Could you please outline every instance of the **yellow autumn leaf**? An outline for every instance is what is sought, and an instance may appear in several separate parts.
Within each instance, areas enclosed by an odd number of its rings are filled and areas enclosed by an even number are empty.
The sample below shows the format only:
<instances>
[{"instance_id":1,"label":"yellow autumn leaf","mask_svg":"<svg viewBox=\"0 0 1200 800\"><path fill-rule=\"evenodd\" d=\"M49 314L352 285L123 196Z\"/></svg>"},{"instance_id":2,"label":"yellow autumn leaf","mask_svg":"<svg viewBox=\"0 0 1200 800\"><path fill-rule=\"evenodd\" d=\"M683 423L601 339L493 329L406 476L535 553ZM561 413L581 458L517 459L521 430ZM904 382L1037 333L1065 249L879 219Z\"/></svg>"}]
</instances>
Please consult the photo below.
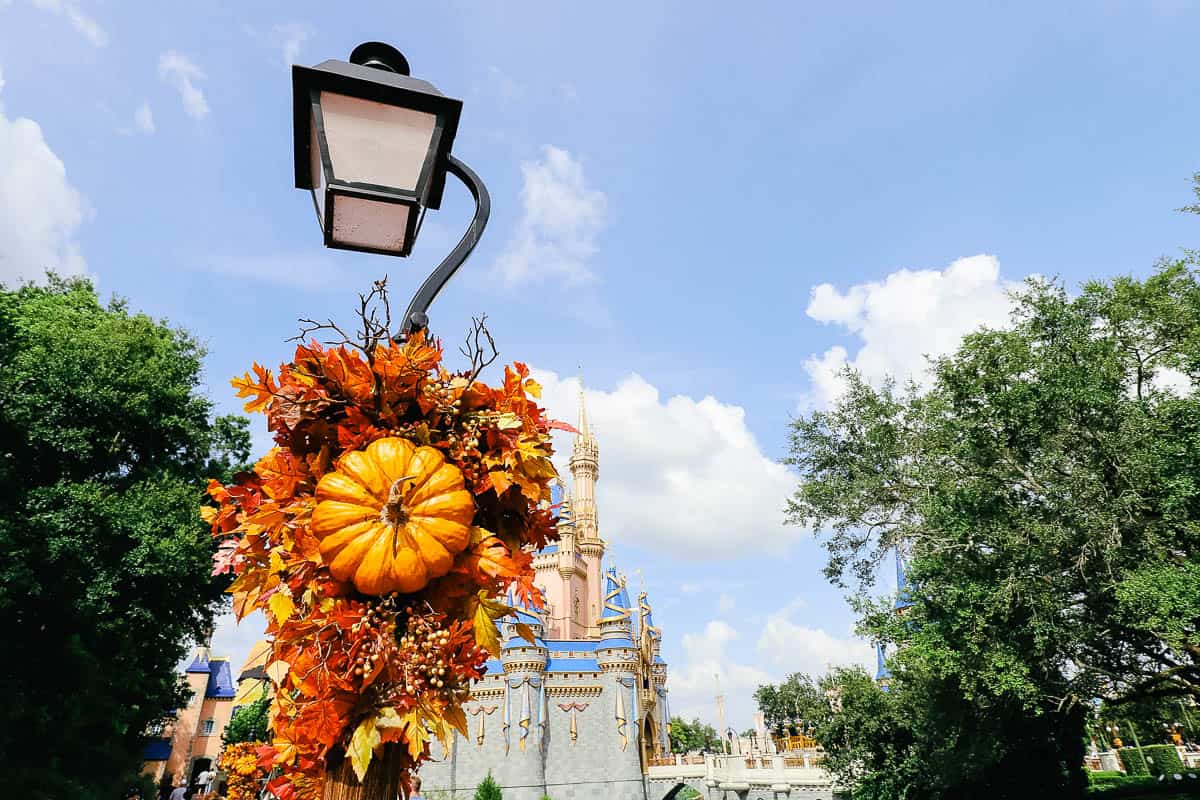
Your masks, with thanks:
<instances>
[{"instance_id":1,"label":"yellow autumn leaf","mask_svg":"<svg viewBox=\"0 0 1200 800\"><path fill-rule=\"evenodd\" d=\"M467 718L461 706L455 705L445 707L444 714L446 722L456 730L464 737L468 737Z\"/></svg>"},{"instance_id":2,"label":"yellow autumn leaf","mask_svg":"<svg viewBox=\"0 0 1200 800\"><path fill-rule=\"evenodd\" d=\"M218 511L215 507L209 506L202 506L200 509L200 515L203 521L211 525L216 518Z\"/></svg>"},{"instance_id":3,"label":"yellow autumn leaf","mask_svg":"<svg viewBox=\"0 0 1200 800\"><path fill-rule=\"evenodd\" d=\"M415 762L419 760L424 752L429 735L419 711L415 709L404 715L405 729L405 737L408 743L409 754Z\"/></svg>"},{"instance_id":4,"label":"yellow autumn leaf","mask_svg":"<svg viewBox=\"0 0 1200 800\"><path fill-rule=\"evenodd\" d=\"M540 399L542 395L542 386L532 378L526 380L524 386L527 393L532 397Z\"/></svg>"},{"instance_id":5,"label":"yellow autumn leaf","mask_svg":"<svg viewBox=\"0 0 1200 800\"><path fill-rule=\"evenodd\" d=\"M291 596L281 591L277 591L269 598L268 603L269 607L277 622L281 623L288 619L295 610L295 606Z\"/></svg>"},{"instance_id":6,"label":"yellow autumn leaf","mask_svg":"<svg viewBox=\"0 0 1200 800\"><path fill-rule=\"evenodd\" d=\"M351 764L360 782L364 779L373 756L375 748L381 741L380 735L376 727L376 717L368 717L361 722L352 735L348 748Z\"/></svg>"},{"instance_id":7,"label":"yellow autumn leaf","mask_svg":"<svg viewBox=\"0 0 1200 800\"><path fill-rule=\"evenodd\" d=\"M500 657L500 639L495 620L512 613L513 609L503 603L491 598L486 590L480 590L475 597L471 598L472 616L476 642L495 657Z\"/></svg>"},{"instance_id":8,"label":"yellow autumn leaf","mask_svg":"<svg viewBox=\"0 0 1200 800\"><path fill-rule=\"evenodd\" d=\"M498 415L496 422L497 428L501 430L518 430L524 427L522 420L515 414L511 412L505 412Z\"/></svg>"},{"instance_id":9,"label":"yellow autumn leaf","mask_svg":"<svg viewBox=\"0 0 1200 800\"><path fill-rule=\"evenodd\" d=\"M272 573L281 573L284 571L285 567L282 557L277 549L270 552L269 561L269 568Z\"/></svg>"}]
</instances>

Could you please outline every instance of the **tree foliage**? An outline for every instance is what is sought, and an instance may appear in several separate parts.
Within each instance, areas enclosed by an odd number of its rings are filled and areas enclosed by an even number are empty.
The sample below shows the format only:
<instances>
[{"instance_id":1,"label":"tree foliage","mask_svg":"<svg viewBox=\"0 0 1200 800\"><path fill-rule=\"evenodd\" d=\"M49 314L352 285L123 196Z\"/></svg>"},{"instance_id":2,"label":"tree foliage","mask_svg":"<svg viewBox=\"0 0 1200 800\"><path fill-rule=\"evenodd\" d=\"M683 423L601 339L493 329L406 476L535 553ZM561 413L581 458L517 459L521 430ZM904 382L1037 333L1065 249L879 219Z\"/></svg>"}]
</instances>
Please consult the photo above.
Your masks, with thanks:
<instances>
[{"instance_id":1,"label":"tree foliage","mask_svg":"<svg viewBox=\"0 0 1200 800\"><path fill-rule=\"evenodd\" d=\"M759 709L764 714L765 724L775 735L795 735L807 730L823 721L829 715L829 703L822 690L810 675L795 672L778 685L770 684L759 686L753 695Z\"/></svg>"},{"instance_id":2,"label":"tree foliage","mask_svg":"<svg viewBox=\"0 0 1200 800\"><path fill-rule=\"evenodd\" d=\"M669 735L672 753L686 753L695 751L706 752L714 752L721 749L721 739L715 729L710 725L703 723L696 717L690 723L679 717L673 717L670 722L670 730Z\"/></svg>"},{"instance_id":3,"label":"tree foliage","mask_svg":"<svg viewBox=\"0 0 1200 800\"><path fill-rule=\"evenodd\" d=\"M266 742L270 740L269 723L270 695L264 692L263 696L249 705L242 706L235 711L225 729L222 740L225 745L252 742Z\"/></svg>"},{"instance_id":4,"label":"tree foliage","mask_svg":"<svg viewBox=\"0 0 1200 800\"><path fill-rule=\"evenodd\" d=\"M829 577L854 588L866 636L903 645L892 673L913 672L956 713L965 708L1064 744L1062 752L1042 748L1070 786L1074 742L1082 738L1083 704L1095 696L1117 703L1155 696L1200 696L1200 400L1194 392L1200 375L1200 283L1191 257L1161 266L1150 278L1088 283L1075 297L1053 282L1032 281L1016 295L1011 327L967 335L958 351L934 362L929 386L872 386L848 372L849 392L832 408L794 421L789 462L800 472L800 486L789 507L791 520L825 532ZM898 546L907 554L911 606L903 616L871 596L873 575L887 550ZM1005 753L979 751L972 761L978 776L1004 763Z\"/></svg>"},{"instance_id":5,"label":"tree foliage","mask_svg":"<svg viewBox=\"0 0 1200 800\"><path fill-rule=\"evenodd\" d=\"M209 626L226 580L211 577L213 543L194 512L206 478L224 476L248 457L249 439L244 419L211 420L211 403L199 394L203 350L189 334L130 311L122 300L102 305L88 281L51 278L47 285L0 289L0 551L5 554L0 566L0 689L6 699L0 712L0 743L9 794L25 797L109 798L119 795L123 778L139 770L143 731L183 701L176 669L188 639L198 639Z\"/></svg>"}]
</instances>

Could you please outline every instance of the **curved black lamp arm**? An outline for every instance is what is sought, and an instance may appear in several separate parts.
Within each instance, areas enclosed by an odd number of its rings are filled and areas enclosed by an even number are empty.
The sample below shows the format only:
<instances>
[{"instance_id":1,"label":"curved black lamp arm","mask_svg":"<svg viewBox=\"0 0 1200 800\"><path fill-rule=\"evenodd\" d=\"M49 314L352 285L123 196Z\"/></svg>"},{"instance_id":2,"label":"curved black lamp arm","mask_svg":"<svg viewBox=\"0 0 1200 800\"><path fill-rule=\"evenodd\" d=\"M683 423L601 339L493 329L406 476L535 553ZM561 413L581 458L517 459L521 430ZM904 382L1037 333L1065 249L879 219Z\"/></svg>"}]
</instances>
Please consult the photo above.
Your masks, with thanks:
<instances>
[{"instance_id":1,"label":"curved black lamp arm","mask_svg":"<svg viewBox=\"0 0 1200 800\"><path fill-rule=\"evenodd\" d=\"M427 311L440 291L471 254L481 237L490 216L490 195L478 175L462 162L452 155L448 155L446 170L460 179L472 194L476 204L475 215L469 227L454 249L427 278L411 301L405 313L401 336L406 337L415 331L425 329L428 325Z\"/></svg>"}]
</instances>

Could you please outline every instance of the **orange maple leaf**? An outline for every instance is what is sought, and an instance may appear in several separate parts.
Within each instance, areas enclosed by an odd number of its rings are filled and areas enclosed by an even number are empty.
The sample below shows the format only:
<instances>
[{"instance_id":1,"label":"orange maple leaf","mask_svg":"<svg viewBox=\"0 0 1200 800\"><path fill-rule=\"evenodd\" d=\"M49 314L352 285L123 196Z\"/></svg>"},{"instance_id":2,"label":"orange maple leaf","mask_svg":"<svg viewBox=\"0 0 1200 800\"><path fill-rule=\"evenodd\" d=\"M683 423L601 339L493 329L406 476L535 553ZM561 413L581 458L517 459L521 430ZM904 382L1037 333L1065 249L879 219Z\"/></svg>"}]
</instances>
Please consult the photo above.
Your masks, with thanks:
<instances>
[{"instance_id":1,"label":"orange maple leaf","mask_svg":"<svg viewBox=\"0 0 1200 800\"><path fill-rule=\"evenodd\" d=\"M269 370L255 362L252 367L256 377L252 378L250 372L246 372L241 378L235 378L231 380L232 386L238 390L237 396L241 398L254 397L244 405L244 410L251 413L261 411L265 413L273 398L278 391L278 387L274 381Z\"/></svg>"}]
</instances>

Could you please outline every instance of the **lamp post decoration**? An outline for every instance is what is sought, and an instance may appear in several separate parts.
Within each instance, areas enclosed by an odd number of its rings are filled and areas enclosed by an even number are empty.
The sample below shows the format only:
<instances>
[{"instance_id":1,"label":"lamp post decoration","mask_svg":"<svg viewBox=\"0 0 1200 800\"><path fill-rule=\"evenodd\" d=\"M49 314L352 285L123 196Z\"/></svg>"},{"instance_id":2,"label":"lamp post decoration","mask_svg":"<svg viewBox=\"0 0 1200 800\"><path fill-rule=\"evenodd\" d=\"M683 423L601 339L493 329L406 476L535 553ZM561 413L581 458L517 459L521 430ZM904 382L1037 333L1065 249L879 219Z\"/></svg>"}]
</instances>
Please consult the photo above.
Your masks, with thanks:
<instances>
[{"instance_id":1,"label":"lamp post decoration","mask_svg":"<svg viewBox=\"0 0 1200 800\"><path fill-rule=\"evenodd\" d=\"M410 252L425 209L438 207L446 173L462 178L476 199L476 216L461 243L429 277L394 330L386 279L360 298L359 330L350 335L335 323L306 320L292 359L274 372L259 365L232 382L247 411L264 413L276 446L228 486L212 480L202 513L218 542L213 574L235 574L230 590L238 619L257 609L265 614L271 651L266 670L273 684L271 743L257 748L258 768L270 772L266 788L280 800L388 800L407 795L410 775L429 755L432 738L448 745L455 731L468 735L463 705L489 657L499 657L497 621L514 610L499 600L511 591L521 603L541 608L530 553L557 538L549 487L558 477L552 462L551 429L574 430L548 418L536 402L541 389L521 362L505 368L502 386L487 386L478 378L499 355L482 319L473 320L462 369L451 371L443 363L443 346L426 331L428 305L473 248L487 216L487 194L477 176L450 155L461 103L408 76L407 59L386 44L370 43L357 47L349 62L294 68L297 184L311 189L327 246L405 256ZM532 641L527 625L517 630Z\"/></svg>"}]
</instances>

